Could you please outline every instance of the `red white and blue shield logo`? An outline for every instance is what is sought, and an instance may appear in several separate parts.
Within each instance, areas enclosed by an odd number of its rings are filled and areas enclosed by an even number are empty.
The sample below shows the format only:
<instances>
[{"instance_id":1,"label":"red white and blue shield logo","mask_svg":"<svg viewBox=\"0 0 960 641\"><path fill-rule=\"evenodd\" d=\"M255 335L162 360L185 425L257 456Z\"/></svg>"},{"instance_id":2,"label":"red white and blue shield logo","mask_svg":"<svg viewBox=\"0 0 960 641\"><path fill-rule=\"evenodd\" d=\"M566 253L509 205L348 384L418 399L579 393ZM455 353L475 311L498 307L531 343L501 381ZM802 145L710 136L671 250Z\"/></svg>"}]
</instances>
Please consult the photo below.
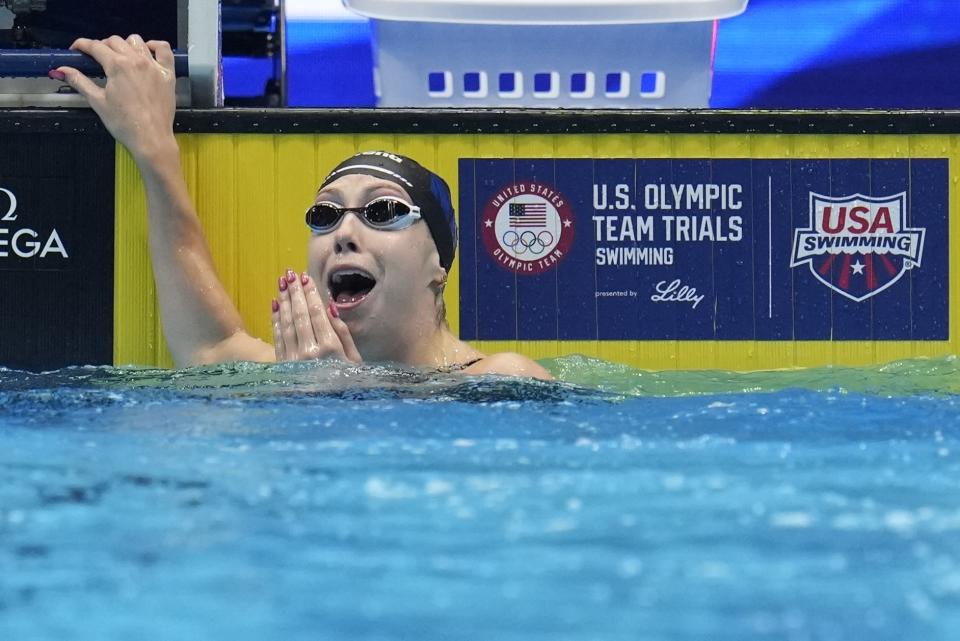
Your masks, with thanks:
<instances>
[{"instance_id":1,"label":"red white and blue shield logo","mask_svg":"<svg viewBox=\"0 0 960 641\"><path fill-rule=\"evenodd\" d=\"M829 288L854 301L861 302L894 285L906 271L921 266L925 229L907 227L906 192L877 198L856 194L840 197L831 197L810 192L810 223L808 228L795 230L791 267L807 264L814 277Z\"/></svg>"}]
</instances>

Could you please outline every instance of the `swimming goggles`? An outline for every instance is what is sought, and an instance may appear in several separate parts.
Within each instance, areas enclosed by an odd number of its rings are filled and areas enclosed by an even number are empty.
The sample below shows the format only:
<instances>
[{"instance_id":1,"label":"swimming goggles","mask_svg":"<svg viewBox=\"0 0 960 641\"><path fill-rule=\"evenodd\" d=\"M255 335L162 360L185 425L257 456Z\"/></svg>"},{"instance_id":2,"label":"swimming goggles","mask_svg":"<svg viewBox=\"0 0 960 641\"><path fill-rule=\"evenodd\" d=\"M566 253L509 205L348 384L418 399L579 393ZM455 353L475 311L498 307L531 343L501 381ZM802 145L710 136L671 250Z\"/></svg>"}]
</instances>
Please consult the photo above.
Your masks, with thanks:
<instances>
[{"instance_id":1,"label":"swimming goggles","mask_svg":"<svg viewBox=\"0 0 960 641\"><path fill-rule=\"evenodd\" d=\"M354 213L368 226L374 229L391 231L405 229L421 218L420 208L409 204L397 198L385 196L374 200L363 207L345 208L326 201L314 204L305 212L306 223L315 234L326 234L335 230L348 212Z\"/></svg>"}]
</instances>

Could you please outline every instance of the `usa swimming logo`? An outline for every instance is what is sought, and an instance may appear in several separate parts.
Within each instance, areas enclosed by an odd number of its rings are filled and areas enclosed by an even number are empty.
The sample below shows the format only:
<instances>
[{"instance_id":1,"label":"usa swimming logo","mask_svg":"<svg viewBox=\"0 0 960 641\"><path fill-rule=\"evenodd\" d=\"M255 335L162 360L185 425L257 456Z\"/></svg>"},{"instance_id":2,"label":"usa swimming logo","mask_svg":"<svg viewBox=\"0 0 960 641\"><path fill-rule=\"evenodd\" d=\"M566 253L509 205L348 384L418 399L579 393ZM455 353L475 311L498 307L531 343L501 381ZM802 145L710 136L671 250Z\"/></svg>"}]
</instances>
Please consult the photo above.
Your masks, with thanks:
<instances>
[{"instance_id":1,"label":"usa swimming logo","mask_svg":"<svg viewBox=\"0 0 960 641\"><path fill-rule=\"evenodd\" d=\"M560 192L551 186L537 182L518 182L502 187L487 204L479 222L483 240L489 254L501 267L519 274L536 275L554 267L568 255L574 236L574 217L567 200Z\"/></svg>"},{"instance_id":2,"label":"usa swimming logo","mask_svg":"<svg viewBox=\"0 0 960 641\"><path fill-rule=\"evenodd\" d=\"M831 289L856 302L861 302L894 285L909 269L921 266L925 229L906 227L906 191L887 197L874 198L858 194L841 197L830 197L810 192L810 228L795 230L791 267L808 264L811 272L819 281Z\"/></svg>"}]
</instances>

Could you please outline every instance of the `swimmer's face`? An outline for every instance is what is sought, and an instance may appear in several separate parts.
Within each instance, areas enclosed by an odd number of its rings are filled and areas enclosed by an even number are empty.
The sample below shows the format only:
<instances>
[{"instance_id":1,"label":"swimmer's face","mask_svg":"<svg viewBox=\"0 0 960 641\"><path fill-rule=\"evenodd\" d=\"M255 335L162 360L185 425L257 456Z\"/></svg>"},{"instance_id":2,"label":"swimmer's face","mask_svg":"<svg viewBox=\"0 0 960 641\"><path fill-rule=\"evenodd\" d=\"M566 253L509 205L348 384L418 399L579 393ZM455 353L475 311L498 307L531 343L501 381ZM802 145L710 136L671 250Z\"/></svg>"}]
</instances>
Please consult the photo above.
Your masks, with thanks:
<instances>
[{"instance_id":1,"label":"swimmer's face","mask_svg":"<svg viewBox=\"0 0 960 641\"><path fill-rule=\"evenodd\" d=\"M388 231L371 228L352 212L346 214L337 227L329 233L312 235L308 249L309 273L316 281L326 303L333 299L343 320L347 323L356 339L378 334L383 330L396 341L399 329L406 327L413 328L421 321L433 321L436 301L435 291L437 284L445 278L445 273L439 263L439 257L426 223L421 219L405 229ZM367 175L357 174L344 176L326 186L317 194L315 202L327 202L347 208L362 207L379 198L392 197L414 205L407 191L395 183Z\"/></svg>"}]
</instances>

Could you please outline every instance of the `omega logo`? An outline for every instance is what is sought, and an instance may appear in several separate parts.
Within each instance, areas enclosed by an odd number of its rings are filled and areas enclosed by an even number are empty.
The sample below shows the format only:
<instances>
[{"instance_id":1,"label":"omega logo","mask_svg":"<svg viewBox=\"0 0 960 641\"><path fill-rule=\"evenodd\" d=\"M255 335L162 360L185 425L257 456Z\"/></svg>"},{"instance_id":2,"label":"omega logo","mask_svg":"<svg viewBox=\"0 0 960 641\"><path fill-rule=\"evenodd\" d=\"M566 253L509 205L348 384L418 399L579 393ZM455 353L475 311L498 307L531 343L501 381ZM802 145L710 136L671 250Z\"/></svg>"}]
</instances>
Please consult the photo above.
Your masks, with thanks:
<instances>
[{"instance_id":1,"label":"omega logo","mask_svg":"<svg viewBox=\"0 0 960 641\"><path fill-rule=\"evenodd\" d=\"M0 186L0 193L9 200L6 212L0 219L0 244L0 258L8 258L12 250L13 255L20 258L31 258L39 254L40 259L50 254L60 254L63 258L68 258L68 254L56 229L51 230L45 241L41 243L41 234L30 228L24 227L16 229L12 229L2 224L17 222L17 199L13 192ZM0 196L0 213L5 209Z\"/></svg>"}]
</instances>

